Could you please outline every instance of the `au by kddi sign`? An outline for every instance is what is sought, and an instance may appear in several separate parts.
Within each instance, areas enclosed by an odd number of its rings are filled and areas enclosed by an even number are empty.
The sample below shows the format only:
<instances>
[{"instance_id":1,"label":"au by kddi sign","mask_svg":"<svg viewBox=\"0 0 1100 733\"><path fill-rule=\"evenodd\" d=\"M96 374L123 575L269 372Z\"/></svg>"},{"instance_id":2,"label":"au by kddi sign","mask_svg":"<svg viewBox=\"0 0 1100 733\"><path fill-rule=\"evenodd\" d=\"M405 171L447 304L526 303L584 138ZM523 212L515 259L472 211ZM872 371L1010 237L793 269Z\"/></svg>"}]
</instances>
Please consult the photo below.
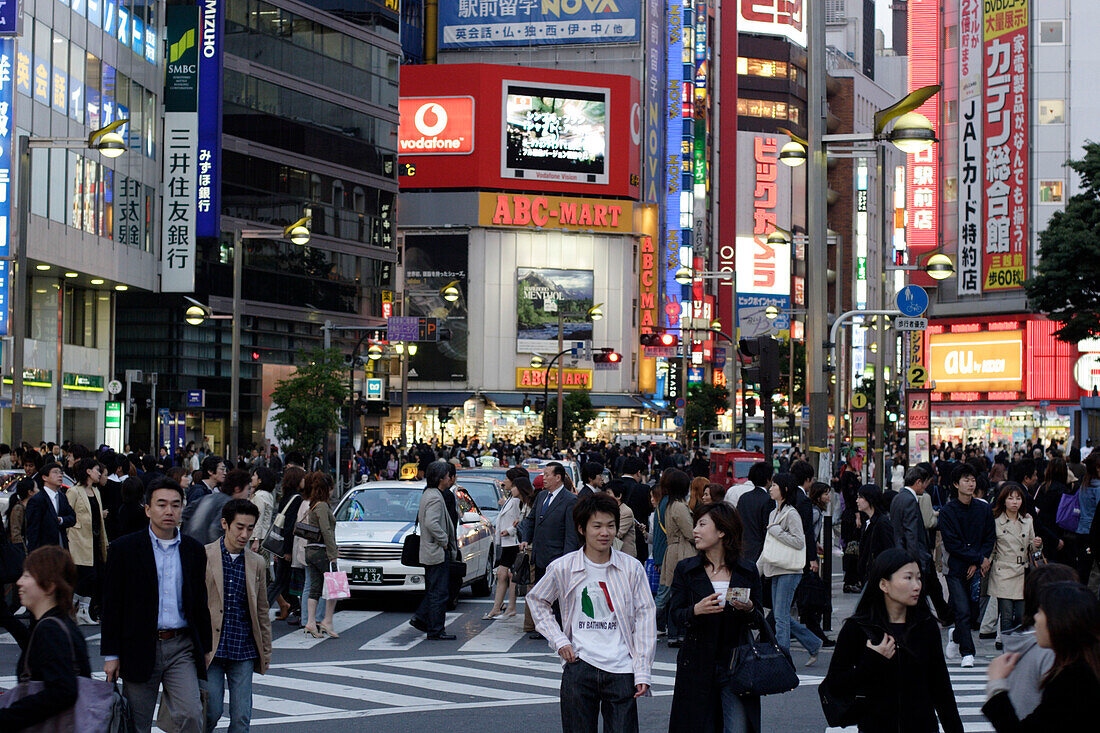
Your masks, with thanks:
<instances>
[{"instance_id":1,"label":"au by kddi sign","mask_svg":"<svg viewBox=\"0 0 1100 733\"><path fill-rule=\"evenodd\" d=\"M168 48L165 83L165 150L163 160L164 195L161 222L161 238L162 292L192 292L194 288L196 249L196 190L197 184L199 7L193 6L167 6L166 13Z\"/></svg>"}]
</instances>

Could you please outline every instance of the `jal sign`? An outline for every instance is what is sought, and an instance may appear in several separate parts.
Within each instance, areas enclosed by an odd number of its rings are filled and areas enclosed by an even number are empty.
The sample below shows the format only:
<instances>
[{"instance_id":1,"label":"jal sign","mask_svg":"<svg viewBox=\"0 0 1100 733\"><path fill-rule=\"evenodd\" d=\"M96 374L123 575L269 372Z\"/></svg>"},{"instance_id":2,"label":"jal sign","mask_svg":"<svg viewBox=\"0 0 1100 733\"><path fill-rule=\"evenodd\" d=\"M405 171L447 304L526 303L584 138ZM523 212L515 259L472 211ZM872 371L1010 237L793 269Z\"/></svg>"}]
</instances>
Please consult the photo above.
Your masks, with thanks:
<instances>
[{"instance_id":1,"label":"jal sign","mask_svg":"<svg viewBox=\"0 0 1100 733\"><path fill-rule=\"evenodd\" d=\"M934 382L936 392L990 392L1022 391L1023 387L1023 330L932 334L928 336L929 378Z\"/></svg>"},{"instance_id":2,"label":"jal sign","mask_svg":"<svg viewBox=\"0 0 1100 733\"><path fill-rule=\"evenodd\" d=\"M633 204L628 201L517 194L481 193L479 200L479 222L481 226L532 227L581 231L628 233L633 231Z\"/></svg>"},{"instance_id":3,"label":"jal sign","mask_svg":"<svg viewBox=\"0 0 1100 733\"><path fill-rule=\"evenodd\" d=\"M474 98L469 96L427 98L423 97L399 99L399 151L401 155L468 155L474 151Z\"/></svg>"}]
</instances>

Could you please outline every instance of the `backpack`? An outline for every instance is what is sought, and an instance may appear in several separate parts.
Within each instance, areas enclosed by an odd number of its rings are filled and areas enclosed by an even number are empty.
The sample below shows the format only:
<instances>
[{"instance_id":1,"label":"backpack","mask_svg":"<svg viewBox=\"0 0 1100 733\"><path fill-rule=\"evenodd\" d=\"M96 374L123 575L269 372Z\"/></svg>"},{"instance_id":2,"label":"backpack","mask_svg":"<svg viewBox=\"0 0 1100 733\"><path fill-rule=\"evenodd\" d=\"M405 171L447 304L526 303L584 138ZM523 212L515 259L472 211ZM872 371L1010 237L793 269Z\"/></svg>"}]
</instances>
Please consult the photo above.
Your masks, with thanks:
<instances>
[{"instance_id":1,"label":"backpack","mask_svg":"<svg viewBox=\"0 0 1100 733\"><path fill-rule=\"evenodd\" d=\"M1060 497L1056 516L1056 524L1061 528L1067 531L1076 533L1078 529L1081 513L1080 500L1079 496L1080 492L1079 490L1072 493L1065 493Z\"/></svg>"}]
</instances>

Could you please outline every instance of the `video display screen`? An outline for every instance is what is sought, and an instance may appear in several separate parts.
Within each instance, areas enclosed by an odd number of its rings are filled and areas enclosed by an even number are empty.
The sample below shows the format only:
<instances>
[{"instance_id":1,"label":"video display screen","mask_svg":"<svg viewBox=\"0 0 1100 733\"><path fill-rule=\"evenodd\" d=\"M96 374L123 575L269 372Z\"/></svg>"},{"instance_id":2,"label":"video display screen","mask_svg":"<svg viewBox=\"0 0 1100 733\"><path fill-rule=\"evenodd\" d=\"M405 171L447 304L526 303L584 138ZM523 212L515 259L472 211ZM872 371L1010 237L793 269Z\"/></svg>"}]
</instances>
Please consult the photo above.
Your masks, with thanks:
<instances>
[{"instance_id":1,"label":"video display screen","mask_svg":"<svg viewBox=\"0 0 1100 733\"><path fill-rule=\"evenodd\" d=\"M504 81L504 129L502 157L502 177L507 178L603 184L608 182L609 139L607 133L607 117L611 91L599 88L531 85Z\"/></svg>"}]
</instances>

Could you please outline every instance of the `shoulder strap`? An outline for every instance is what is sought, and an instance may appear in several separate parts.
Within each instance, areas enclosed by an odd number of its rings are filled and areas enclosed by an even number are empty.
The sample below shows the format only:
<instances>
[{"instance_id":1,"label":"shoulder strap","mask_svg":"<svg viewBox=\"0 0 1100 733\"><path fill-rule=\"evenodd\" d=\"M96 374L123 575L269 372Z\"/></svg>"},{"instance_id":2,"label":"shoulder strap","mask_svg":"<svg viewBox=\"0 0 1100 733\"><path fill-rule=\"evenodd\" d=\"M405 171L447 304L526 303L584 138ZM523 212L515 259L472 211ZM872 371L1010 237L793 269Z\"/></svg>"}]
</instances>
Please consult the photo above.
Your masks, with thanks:
<instances>
[{"instance_id":1,"label":"shoulder strap","mask_svg":"<svg viewBox=\"0 0 1100 733\"><path fill-rule=\"evenodd\" d=\"M38 630L44 622L52 620L56 621L61 627L69 644L74 674L80 677L80 671L78 662L76 658L74 645L69 630L62 620L54 617L49 617L37 623L34 630L31 634L24 656L22 668L19 671L19 679L21 682L30 680L29 662L31 650L35 636Z\"/></svg>"}]
</instances>

